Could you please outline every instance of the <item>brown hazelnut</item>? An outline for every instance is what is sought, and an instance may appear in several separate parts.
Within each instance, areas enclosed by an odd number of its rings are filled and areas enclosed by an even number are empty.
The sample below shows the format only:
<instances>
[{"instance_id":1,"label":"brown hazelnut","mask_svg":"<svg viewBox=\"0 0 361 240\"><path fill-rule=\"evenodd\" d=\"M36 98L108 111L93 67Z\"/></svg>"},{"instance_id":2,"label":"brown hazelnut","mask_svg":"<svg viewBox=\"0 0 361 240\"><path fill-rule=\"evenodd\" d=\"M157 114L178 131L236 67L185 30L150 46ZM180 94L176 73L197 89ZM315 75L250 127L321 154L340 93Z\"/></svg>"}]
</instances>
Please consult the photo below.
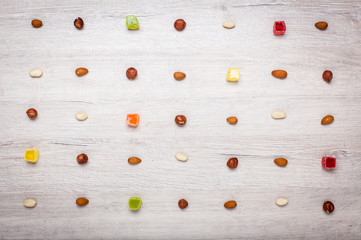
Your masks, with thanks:
<instances>
[{"instance_id":1,"label":"brown hazelnut","mask_svg":"<svg viewBox=\"0 0 361 240\"><path fill-rule=\"evenodd\" d=\"M334 205L333 203L329 201L325 201L323 205L323 210L327 213L332 213L334 210Z\"/></svg>"},{"instance_id":2,"label":"brown hazelnut","mask_svg":"<svg viewBox=\"0 0 361 240\"><path fill-rule=\"evenodd\" d=\"M37 114L37 110L33 108L29 108L31 109L28 109L26 113L27 113L28 117L32 119L36 118L38 113Z\"/></svg>"},{"instance_id":3,"label":"brown hazelnut","mask_svg":"<svg viewBox=\"0 0 361 240\"><path fill-rule=\"evenodd\" d=\"M331 81L333 77L333 73L329 70L325 70L327 71L324 71L322 76L324 80L324 81L329 82Z\"/></svg>"},{"instance_id":4,"label":"brown hazelnut","mask_svg":"<svg viewBox=\"0 0 361 240\"><path fill-rule=\"evenodd\" d=\"M187 118L183 115L178 115L175 117L175 121L177 125L181 126L186 124L187 120Z\"/></svg>"},{"instance_id":5,"label":"brown hazelnut","mask_svg":"<svg viewBox=\"0 0 361 240\"><path fill-rule=\"evenodd\" d=\"M136 78L137 76L137 70L135 68L131 67L127 69L126 74L127 78L130 80L132 80Z\"/></svg>"},{"instance_id":6,"label":"brown hazelnut","mask_svg":"<svg viewBox=\"0 0 361 240\"><path fill-rule=\"evenodd\" d=\"M82 18L79 17L75 19L74 21L74 25L78 30L79 28L79 30L83 28L84 24L84 22Z\"/></svg>"},{"instance_id":7,"label":"brown hazelnut","mask_svg":"<svg viewBox=\"0 0 361 240\"><path fill-rule=\"evenodd\" d=\"M180 199L178 203L178 206L182 209L186 208L187 206L188 208L188 202L184 199Z\"/></svg>"},{"instance_id":8,"label":"brown hazelnut","mask_svg":"<svg viewBox=\"0 0 361 240\"><path fill-rule=\"evenodd\" d=\"M235 157L230 158L227 162L227 166L231 169L233 169L237 168L238 164L238 159Z\"/></svg>"},{"instance_id":9,"label":"brown hazelnut","mask_svg":"<svg viewBox=\"0 0 361 240\"><path fill-rule=\"evenodd\" d=\"M80 164L84 164L88 162L88 156L86 154L82 153L83 154L79 154L77 157L77 162Z\"/></svg>"},{"instance_id":10,"label":"brown hazelnut","mask_svg":"<svg viewBox=\"0 0 361 240\"><path fill-rule=\"evenodd\" d=\"M34 20L33 19L31 23L34 28L39 28L43 26L41 25L43 25L41 20L35 19Z\"/></svg>"},{"instance_id":11,"label":"brown hazelnut","mask_svg":"<svg viewBox=\"0 0 361 240\"><path fill-rule=\"evenodd\" d=\"M182 31L184 30L186 26L186 22L182 19L178 19L174 22L174 26L177 31Z\"/></svg>"}]
</instances>

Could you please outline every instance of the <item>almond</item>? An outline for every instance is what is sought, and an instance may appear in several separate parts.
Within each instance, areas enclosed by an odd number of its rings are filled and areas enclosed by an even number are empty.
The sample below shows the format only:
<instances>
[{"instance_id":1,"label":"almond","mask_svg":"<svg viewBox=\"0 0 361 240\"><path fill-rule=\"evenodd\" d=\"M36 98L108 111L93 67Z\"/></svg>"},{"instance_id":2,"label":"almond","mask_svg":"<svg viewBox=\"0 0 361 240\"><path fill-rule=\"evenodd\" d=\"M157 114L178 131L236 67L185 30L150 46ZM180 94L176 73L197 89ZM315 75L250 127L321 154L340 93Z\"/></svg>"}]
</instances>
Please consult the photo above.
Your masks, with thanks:
<instances>
[{"instance_id":1,"label":"almond","mask_svg":"<svg viewBox=\"0 0 361 240\"><path fill-rule=\"evenodd\" d=\"M224 205L225 208L230 209L235 208L237 206L237 202L233 200L229 200L231 201L227 201Z\"/></svg>"},{"instance_id":2,"label":"almond","mask_svg":"<svg viewBox=\"0 0 361 240\"><path fill-rule=\"evenodd\" d=\"M77 74L75 75L82 76L88 73L88 69L84 68L79 68L77 69L76 69L75 73Z\"/></svg>"},{"instance_id":3,"label":"almond","mask_svg":"<svg viewBox=\"0 0 361 240\"><path fill-rule=\"evenodd\" d=\"M275 160L274 158L274 163L279 166L281 167L285 167L286 166L288 162L287 159L283 158L276 158Z\"/></svg>"},{"instance_id":4,"label":"almond","mask_svg":"<svg viewBox=\"0 0 361 240\"><path fill-rule=\"evenodd\" d=\"M177 80L183 80L186 76L186 74L182 72L175 72L174 74L174 78Z\"/></svg>"},{"instance_id":5,"label":"almond","mask_svg":"<svg viewBox=\"0 0 361 240\"><path fill-rule=\"evenodd\" d=\"M33 19L31 23L34 28L39 28L43 26L41 25L43 25L41 20L35 19L34 20Z\"/></svg>"},{"instance_id":6,"label":"almond","mask_svg":"<svg viewBox=\"0 0 361 240\"><path fill-rule=\"evenodd\" d=\"M136 157L132 157L128 158L128 163L133 165L138 164L142 161L140 158Z\"/></svg>"},{"instance_id":7,"label":"almond","mask_svg":"<svg viewBox=\"0 0 361 240\"><path fill-rule=\"evenodd\" d=\"M228 117L227 120L228 123L232 125L233 125L237 124L238 120L237 117L231 116L233 117Z\"/></svg>"},{"instance_id":8,"label":"almond","mask_svg":"<svg viewBox=\"0 0 361 240\"><path fill-rule=\"evenodd\" d=\"M315 27L319 29L320 30L324 30L328 27L328 23L323 21L321 21L316 23L315 22Z\"/></svg>"},{"instance_id":9,"label":"almond","mask_svg":"<svg viewBox=\"0 0 361 240\"><path fill-rule=\"evenodd\" d=\"M89 202L89 200L85 198L79 198L76 200L76 204L79 206L84 206L88 204Z\"/></svg>"},{"instance_id":10,"label":"almond","mask_svg":"<svg viewBox=\"0 0 361 240\"><path fill-rule=\"evenodd\" d=\"M283 79L287 77L287 72L283 70L274 70L273 69L272 74L275 78Z\"/></svg>"},{"instance_id":11,"label":"almond","mask_svg":"<svg viewBox=\"0 0 361 240\"><path fill-rule=\"evenodd\" d=\"M334 121L334 117L331 115L327 115L321 120L321 124L324 125L326 125L332 123Z\"/></svg>"}]
</instances>

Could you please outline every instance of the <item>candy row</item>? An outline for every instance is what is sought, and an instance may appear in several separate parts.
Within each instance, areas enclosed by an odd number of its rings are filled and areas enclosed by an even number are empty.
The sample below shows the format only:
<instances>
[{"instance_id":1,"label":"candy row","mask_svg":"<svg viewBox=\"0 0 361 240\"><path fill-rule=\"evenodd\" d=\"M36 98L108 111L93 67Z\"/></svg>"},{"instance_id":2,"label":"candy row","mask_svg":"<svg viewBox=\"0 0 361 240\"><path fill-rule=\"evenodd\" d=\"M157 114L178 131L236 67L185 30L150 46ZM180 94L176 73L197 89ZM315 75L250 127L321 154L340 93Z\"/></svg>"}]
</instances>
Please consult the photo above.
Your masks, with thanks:
<instances>
[{"instance_id":1,"label":"candy row","mask_svg":"<svg viewBox=\"0 0 361 240\"><path fill-rule=\"evenodd\" d=\"M142 200L140 197L131 197L128 201L128 205L130 210L135 210L133 211L139 210L141 206ZM323 210L328 214L333 212L335 208L333 203L330 201L325 201L323 204ZM24 206L28 208L33 208L37 205L37 201L35 199L29 198L24 201ZM275 203L276 205L282 207L287 205L288 203L288 199L284 197L283 197L275 199ZM86 206L89 202L90 201L86 198L82 197L76 200L76 204L80 207L82 207ZM227 209L233 209L237 206L237 202L235 200L231 200L224 203L224 207ZM178 202L178 205L180 209L184 209L188 207L188 201L184 199L180 199Z\"/></svg>"},{"instance_id":2,"label":"candy row","mask_svg":"<svg viewBox=\"0 0 361 240\"><path fill-rule=\"evenodd\" d=\"M130 15L126 17L126 27L130 30L135 30L139 29L139 22L136 16L132 15ZM274 35L283 35L286 31L286 25L284 21L275 21L273 27L273 31ZM178 31L182 31L184 30L186 26L186 22L182 19L177 19L174 23L174 28ZM79 30L83 29L84 25L84 20L79 17L74 20L74 26ZM315 23L315 27L319 29L320 30L324 30L328 27L328 23L323 21L322 21ZM39 28L43 26L43 25L42 21L38 19L34 19L31 23L34 28ZM223 23L223 27L229 29L231 29L235 27L235 23L232 21L224 21Z\"/></svg>"}]
</instances>

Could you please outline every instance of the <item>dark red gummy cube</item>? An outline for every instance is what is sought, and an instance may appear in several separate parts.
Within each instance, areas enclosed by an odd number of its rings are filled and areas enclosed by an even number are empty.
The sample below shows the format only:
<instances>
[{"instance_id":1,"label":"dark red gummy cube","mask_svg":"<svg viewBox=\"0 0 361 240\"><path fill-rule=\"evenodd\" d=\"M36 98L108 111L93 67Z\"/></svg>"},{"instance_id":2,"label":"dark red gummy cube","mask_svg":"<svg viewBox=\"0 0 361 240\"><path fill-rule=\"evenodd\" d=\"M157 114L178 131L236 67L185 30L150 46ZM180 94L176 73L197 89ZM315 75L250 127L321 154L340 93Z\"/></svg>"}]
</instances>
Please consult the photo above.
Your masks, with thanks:
<instances>
[{"instance_id":1,"label":"dark red gummy cube","mask_svg":"<svg viewBox=\"0 0 361 240\"><path fill-rule=\"evenodd\" d=\"M273 28L274 35L282 35L284 34L286 30L286 26L284 21L275 21Z\"/></svg>"},{"instance_id":2,"label":"dark red gummy cube","mask_svg":"<svg viewBox=\"0 0 361 240\"><path fill-rule=\"evenodd\" d=\"M326 156L322 158L322 164L323 168L335 168L336 166L336 158L328 156Z\"/></svg>"}]
</instances>

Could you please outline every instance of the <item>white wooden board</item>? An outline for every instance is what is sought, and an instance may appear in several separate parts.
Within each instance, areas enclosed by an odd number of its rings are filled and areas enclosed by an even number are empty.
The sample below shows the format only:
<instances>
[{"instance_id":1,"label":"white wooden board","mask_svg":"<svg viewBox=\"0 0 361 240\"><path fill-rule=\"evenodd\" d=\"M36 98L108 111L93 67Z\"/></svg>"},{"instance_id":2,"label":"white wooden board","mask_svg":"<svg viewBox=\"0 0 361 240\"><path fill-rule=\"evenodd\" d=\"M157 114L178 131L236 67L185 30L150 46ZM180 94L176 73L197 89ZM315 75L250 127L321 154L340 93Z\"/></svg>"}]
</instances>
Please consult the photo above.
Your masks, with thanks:
<instances>
[{"instance_id":1,"label":"white wooden board","mask_svg":"<svg viewBox=\"0 0 361 240\"><path fill-rule=\"evenodd\" d=\"M361 233L361 124L360 68L361 46L361 2L356 0L320 1L251 0L241 1L181 1L175 0L113 1L24 1L0 0L0 238L5 239L361 239ZM337 168L331 172L322 170L320 160L327 153L337 156ZM34 166L23 161L24 150L29 148L39 148L41 158ZM240 67L241 79L235 85L224 80L229 67ZM140 127L132 130L124 123L127 113L140 113ZM127 31L124 18L131 14L137 15L141 28L136 31ZM274 37L272 27L275 20L284 20L288 28L283 37ZM128 210L127 201L130 196L140 196L144 201L138 213ZM270 75L271 71L278 68L288 70L287 80L277 80ZM329 216L322 211L322 204L326 199L335 203L335 212ZM172 25L177 18L184 18L188 24L184 32L177 32ZM138 78L134 81L126 80L125 71L130 66L138 68ZM189 123L182 128L175 125L174 118L178 113L186 115ZM284 110L287 114L287 119L276 121L269 116L273 110ZM239 159L239 166L233 172L226 167L227 158L234 156ZM79 167L75 157L83 151L89 156L89 164ZM290 161L285 169L274 166L273 159L277 157L285 157ZM90 199L90 205L78 209L74 200L81 195ZM320 78L325 69L333 70L334 78L329 85ZM30 106L36 108L40 114L34 122L24 114ZM41 79L30 79L28 71L39 67L44 73ZM23 208L25 198L36 198L39 204L33 209ZM284 209L274 205L275 198L284 196L290 200ZM231 211L224 209L223 203L231 198L238 202L237 208ZM79 122L73 117L77 111L86 111L90 117L84 122ZM85 28L79 32L72 24L77 16L85 20ZM90 73L80 79L73 73L77 67L87 67ZM331 125L321 126L320 119L330 113L336 118ZM318 31L313 24L322 19L330 24L326 31ZM141 165L131 166L126 161L132 154L143 159ZM173 156L179 151L188 154L189 162L179 162ZM176 70L188 74L184 81L175 81L172 75ZM42 19L44 26L38 30L31 27L30 22L35 18ZM223 20L233 20L237 25L232 31L222 27ZM188 199L189 207L183 211L176 205L180 198ZM227 125L225 118L236 115L240 121L234 126Z\"/></svg>"}]
</instances>

